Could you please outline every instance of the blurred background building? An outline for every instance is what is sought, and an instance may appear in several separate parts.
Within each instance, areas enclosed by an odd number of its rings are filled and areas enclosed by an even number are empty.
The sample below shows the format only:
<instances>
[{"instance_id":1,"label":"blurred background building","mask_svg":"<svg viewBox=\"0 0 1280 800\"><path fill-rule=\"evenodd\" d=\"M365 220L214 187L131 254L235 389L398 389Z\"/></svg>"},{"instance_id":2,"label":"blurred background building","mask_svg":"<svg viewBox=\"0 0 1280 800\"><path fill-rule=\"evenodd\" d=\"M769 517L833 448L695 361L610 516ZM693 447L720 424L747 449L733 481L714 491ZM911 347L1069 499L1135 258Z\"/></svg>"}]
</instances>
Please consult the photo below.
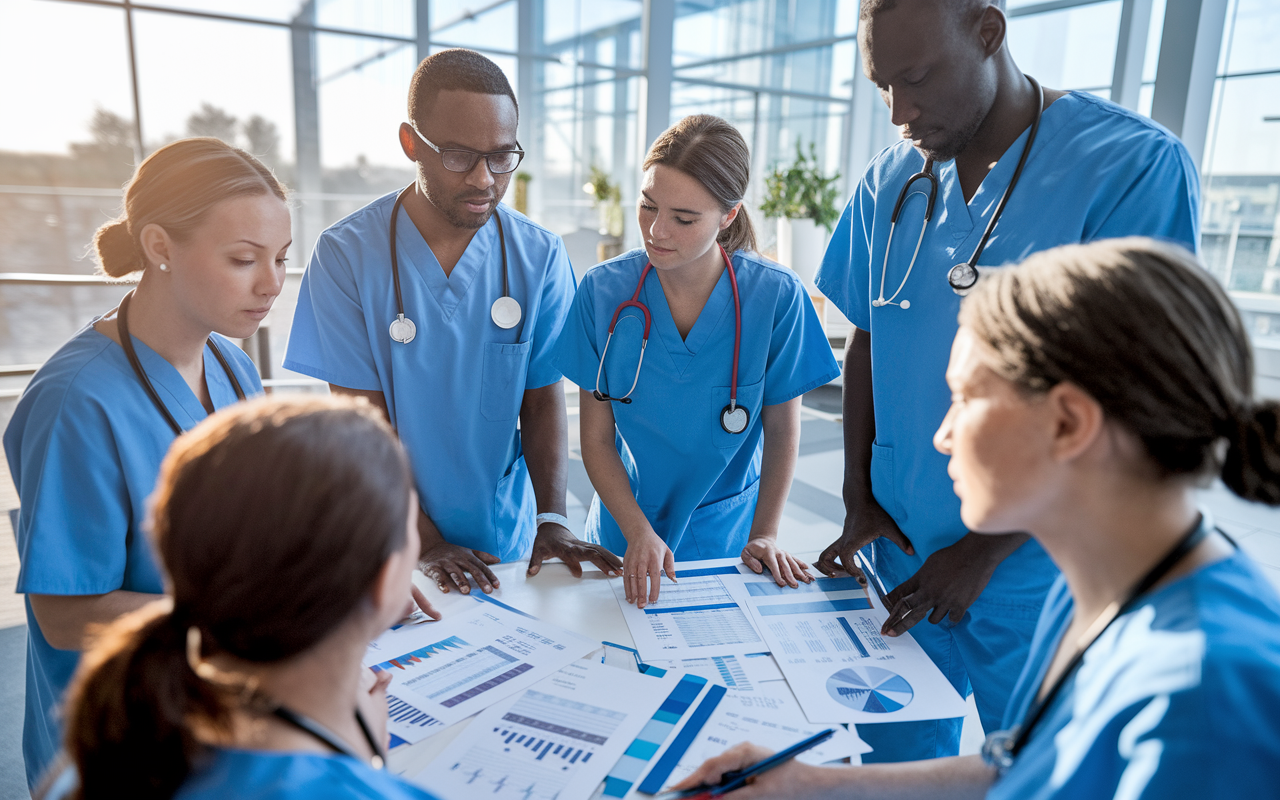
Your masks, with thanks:
<instances>
[{"instance_id":1,"label":"blurred background building","mask_svg":"<svg viewBox=\"0 0 1280 800\"><path fill-rule=\"evenodd\" d=\"M104 0L2 0L0 9L0 285L0 419L6 416L29 373L93 315L111 308L124 289L94 281L88 243L97 225L118 213L121 186L140 157L168 140L210 134L246 147L271 165L294 191L293 276L260 341L248 344L268 378L287 382L279 367L300 271L320 230L351 211L412 179L396 139L410 77L419 58L449 46L475 47L498 62L511 78L521 104L520 140L529 154L506 200L565 238L578 274L597 261L599 241L620 227L623 247L639 244L633 217L639 162L648 143L671 122L693 111L720 114L739 126L752 147L755 167L748 207L762 203L767 172L812 147L821 172L836 176L842 203L871 157L898 136L874 87L861 76L856 40L858 0L154 0L145 4ZM1235 294L1261 347L1280 347L1280 5L1271 0L1009 0L1010 45L1020 66L1048 86L1092 92L1151 116L1184 138L1203 172L1203 257L1216 276ZM583 187L602 176L617 192L622 210L610 220ZM1269 393L1280 371L1263 352L1259 377ZM774 250L776 226L761 223L765 251Z\"/></svg>"}]
</instances>

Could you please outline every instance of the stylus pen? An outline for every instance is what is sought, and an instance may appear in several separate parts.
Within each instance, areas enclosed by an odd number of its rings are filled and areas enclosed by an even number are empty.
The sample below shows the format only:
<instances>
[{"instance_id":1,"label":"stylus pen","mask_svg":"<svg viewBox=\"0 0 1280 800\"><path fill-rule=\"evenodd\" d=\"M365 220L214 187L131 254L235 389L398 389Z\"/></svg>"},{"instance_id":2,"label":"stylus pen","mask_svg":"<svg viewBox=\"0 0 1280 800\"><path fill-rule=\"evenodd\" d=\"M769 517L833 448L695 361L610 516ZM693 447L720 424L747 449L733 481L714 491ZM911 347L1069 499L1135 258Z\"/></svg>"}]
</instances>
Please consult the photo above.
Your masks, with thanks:
<instances>
[{"instance_id":1,"label":"stylus pen","mask_svg":"<svg viewBox=\"0 0 1280 800\"><path fill-rule=\"evenodd\" d=\"M691 800L698 798L714 798L742 787L752 778L784 764L804 752L826 741L836 733L835 729L828 729L745 768L723 774L719 783L712 785L704 784L685 791L669 795L672 799Z\"/></svg>"}]
</instances>

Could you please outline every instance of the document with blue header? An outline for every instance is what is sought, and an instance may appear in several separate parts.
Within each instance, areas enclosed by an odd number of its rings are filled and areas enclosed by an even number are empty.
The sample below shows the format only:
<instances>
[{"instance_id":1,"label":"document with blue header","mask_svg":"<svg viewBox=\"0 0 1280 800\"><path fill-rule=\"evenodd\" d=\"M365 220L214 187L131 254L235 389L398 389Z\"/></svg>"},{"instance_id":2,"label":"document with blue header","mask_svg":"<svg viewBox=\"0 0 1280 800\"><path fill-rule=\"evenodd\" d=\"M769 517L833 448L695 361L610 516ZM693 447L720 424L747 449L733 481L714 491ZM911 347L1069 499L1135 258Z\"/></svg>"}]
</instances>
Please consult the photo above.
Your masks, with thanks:
<instances>
[{"instance_id":1,"label":"document with blue header","mask_svg":"<svg viewBox=\"0 0 1280 800\"><path fill-rule=\"evenodd\" d=\"M642 609L626 601L623 578L612 579L611 584L640 656L644 661L685 659L759 652L765 650L763 639L745 610L731 594L725 582L737 580L739 558L676 563L677 582L663 578L658 601Z\"/></svg>"},{"instance_id":2,"label":"document with blue header","mask_svg":"<svg viewBox=\"0 0 1280 800\"><path fill-rule=\"evenodd\" d=\"M852 576L820 578L797 589L780 589L767 576L743 575L725 581L726 589L751 616L768 643L768 647L809 720L813 724L901 722L962 717L966 712L966 703L910 634L886 638L879 633L887 614Z\"/></svg>"}]
</instances>

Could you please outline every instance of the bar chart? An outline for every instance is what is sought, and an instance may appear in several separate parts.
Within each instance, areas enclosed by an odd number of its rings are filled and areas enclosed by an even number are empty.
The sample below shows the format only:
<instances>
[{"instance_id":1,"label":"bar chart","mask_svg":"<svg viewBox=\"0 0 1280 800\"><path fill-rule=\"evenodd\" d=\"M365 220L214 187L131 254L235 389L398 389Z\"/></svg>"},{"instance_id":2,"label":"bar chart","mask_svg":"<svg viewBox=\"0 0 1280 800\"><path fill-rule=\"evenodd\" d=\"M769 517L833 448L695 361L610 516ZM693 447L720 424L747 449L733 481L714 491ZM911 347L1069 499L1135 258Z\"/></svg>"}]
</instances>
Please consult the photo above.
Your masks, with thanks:
<instances>
[{"instance_id":1,"label":"bar chart","mask_svg":"<svg viewBox=\"0 0 1280 800\"><path fill-rule=\"evenodd\" d=\"M576 768L588 764L626 717L626 713L530 689L464 753L447 767L452 782L467 786L474 795L501 800L553 800L571 780Z\"/></svg>"}]
</instances>

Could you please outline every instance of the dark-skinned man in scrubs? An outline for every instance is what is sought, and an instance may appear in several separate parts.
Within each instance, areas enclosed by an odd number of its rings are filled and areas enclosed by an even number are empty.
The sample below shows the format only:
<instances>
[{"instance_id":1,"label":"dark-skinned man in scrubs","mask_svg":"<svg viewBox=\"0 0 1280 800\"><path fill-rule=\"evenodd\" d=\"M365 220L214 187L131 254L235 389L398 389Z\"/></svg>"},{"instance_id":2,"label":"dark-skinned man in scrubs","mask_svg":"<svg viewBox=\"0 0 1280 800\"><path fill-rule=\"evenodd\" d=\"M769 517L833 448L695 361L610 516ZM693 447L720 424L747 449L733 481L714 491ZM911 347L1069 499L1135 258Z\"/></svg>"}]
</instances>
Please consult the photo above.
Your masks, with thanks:
<instances>
[{"instance_id":1,"label":"dark-skinned man in scrubs","mask_svg":"<svg viewBox=\"0 0 1280 800\"><path fill-rule=\"evenodd\" d=\"M857 573L854 554L861 549L888 591L886 635L912 634L962 695L972 691L984 729L995 731L1025 661L1040 610L1058 571L1041 547L1022 533L983 537L965 530L945 459L930 442L951 401L944 377L961 297L951 284L1057 245L1130 235L1154 236L1195 250L1198 240L1199 180L1186 148L1170 133L1146 118L1087 93L1045 89L1017 67L1009 50L1003 2L982 0L863 0L858 36L864 74L877 86L904 138L871 160L837 226L819 271L817 285L854 324L843 363L846 515L843 531L815 565L826 573L841 566ZM863 761L900 761L957 754L963 719L929 722L859 725L859 734L875 748ZM927 165L938 182L930 216L930 180L914 179L892 227L891 218L903 187ZM987 239L988 227L1012 182L1015 186ZM979 269L966 273L952 268L971 263Z\"/></svg>"},{"instance_id":2,"label":"dark-skinned man in scrubs","mask_svg":"<svg viewBox=\"0 0 1280 800\"><path fill-rule=\"evenodd\" d=\"M551 365L551 349L568 312L576 288L562 239L500 203L523 154L517 140L518 108L510 83L497 65L475 51L451 48L422 60L411 82L407 121L398 128L400 147L416 168L416 182L362 208L325 231L318 240L303 281L284 366L328 382L334 392L362 395L384 410L410 453L420 502L421 568L444 591L470 592L468 574L487 594L499 585L490 564L530 558L529 575L536 574L545 558L561 558L577 576L586 561L612 573L622 562L604 548L578 540L566 527L567 419L560 373Z\"/></svg>"}]
</instances>

